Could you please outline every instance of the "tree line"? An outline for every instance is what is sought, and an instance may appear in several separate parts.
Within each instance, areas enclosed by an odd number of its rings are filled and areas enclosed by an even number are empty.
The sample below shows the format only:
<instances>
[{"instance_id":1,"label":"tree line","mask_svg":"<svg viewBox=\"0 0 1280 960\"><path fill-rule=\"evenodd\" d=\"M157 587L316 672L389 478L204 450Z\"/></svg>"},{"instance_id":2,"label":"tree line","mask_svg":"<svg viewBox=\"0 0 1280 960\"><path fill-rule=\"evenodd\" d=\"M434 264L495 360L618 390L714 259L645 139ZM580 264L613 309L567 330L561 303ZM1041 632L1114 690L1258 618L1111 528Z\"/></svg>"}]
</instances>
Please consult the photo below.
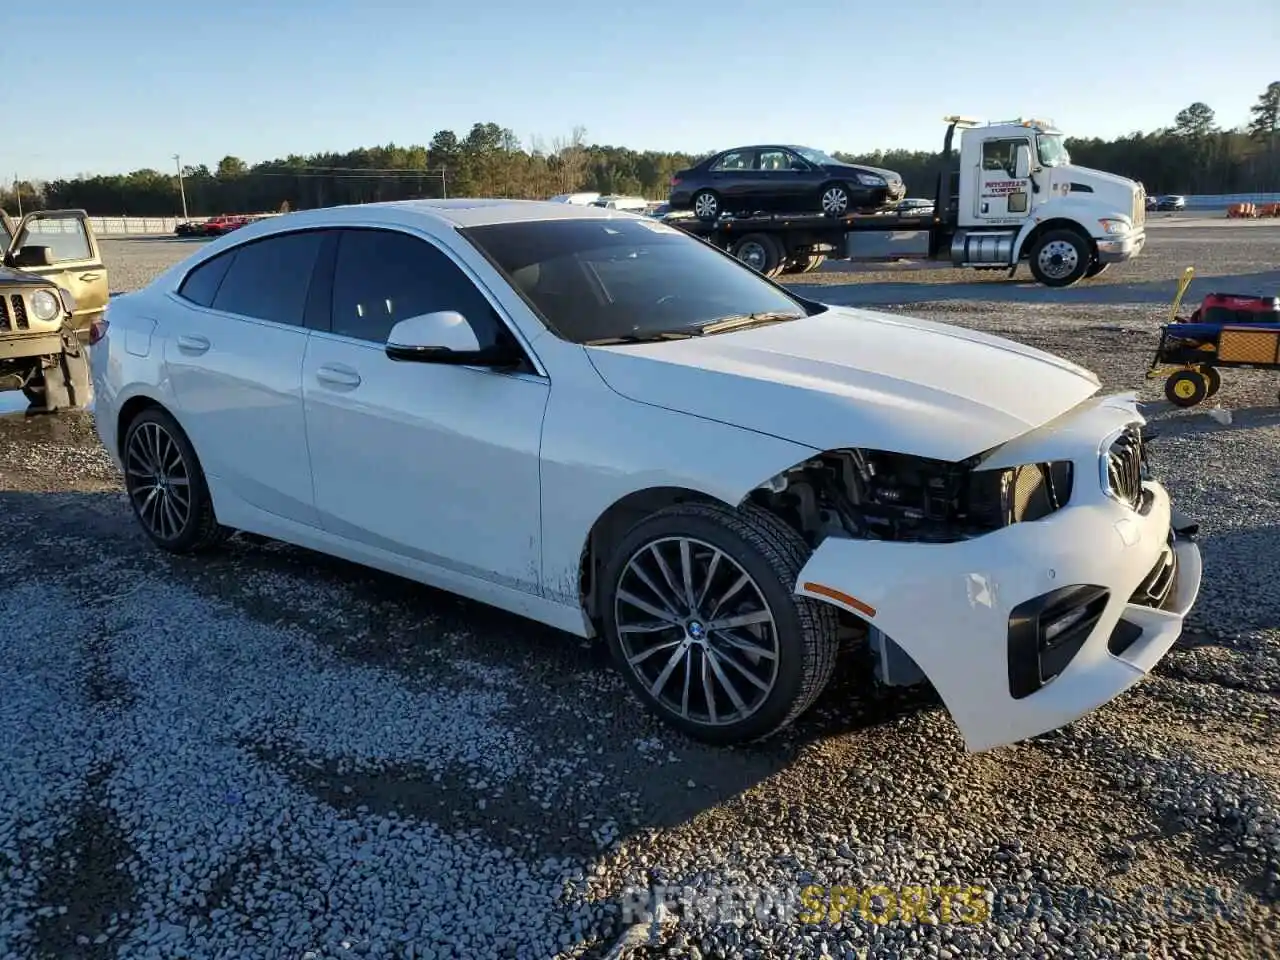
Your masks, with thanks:
<instances>
[{"instance_id":1,"label":"tree line","mask_svg":"<svg viewBox=\"0 0 1280 960\"><path fill-rule=\"evenodd\" d=\"M587 143L583 127L548 144L537 139L526 145L509 129L493 123L476 123L463 138L448 129L437 132L427 145L367 147L346 152L291 156L250 165L236 156L224 156L212 170L204 164L184 167L181 174L146 168L119 175L85 175L70 179L20 182L0 192L0 205L11 214L40 207L82 208L95 215L168 216L180 214L183 194L190 216L284 210L401 199L473 196L544 198L560 193L587 191L665 199L671 175L707 154L653 151ZM1280 192L1280 81L1275 81L1257 98L1247 125L1232 129L1221 128L1208 104L1195 102L1178 113L1170 126L1111 139L1072 137L1067 142L1073 162L1142 181L1149 193L1218 194ZM932 197L942 161L940 151L887 150L865 154L833 153L839 159L895 169L904 176L910 195Z\"/></svg>"}]
</instances>

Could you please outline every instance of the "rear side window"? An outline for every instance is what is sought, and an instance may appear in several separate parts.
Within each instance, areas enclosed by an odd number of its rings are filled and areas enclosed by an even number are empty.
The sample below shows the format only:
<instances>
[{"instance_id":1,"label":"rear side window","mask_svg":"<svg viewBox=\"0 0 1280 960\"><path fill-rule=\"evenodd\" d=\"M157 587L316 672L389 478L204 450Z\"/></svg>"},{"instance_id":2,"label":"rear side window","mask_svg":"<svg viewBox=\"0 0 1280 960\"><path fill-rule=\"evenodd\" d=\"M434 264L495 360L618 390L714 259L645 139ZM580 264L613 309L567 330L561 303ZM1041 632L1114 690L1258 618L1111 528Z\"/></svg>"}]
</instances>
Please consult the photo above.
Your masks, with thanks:
<instances>
[{"instance_id":1,"label":"rear side window","mask_svg":"<svg viewBox=\"0 0 1280 960\"><path fill-rule=\"evenodd\" d=\"M297 326L303 326L306 300L317 257L325 236L322 231L307 231L276 236L247 243L237 248L212 303L213 309L252 318Z\"/></svg>"},{"instance_id":2,"label":"rear side window","mask_svg":"<svg viewBox=\"0 0 1280 960\"><path fill-rule=\"evenodd\" d=\"M227 272L235 255L234 251L215 257L199 265L187 275L178 290L180 296L202 307L210 307L221 283Z\"/></svg>"}]
</instances>

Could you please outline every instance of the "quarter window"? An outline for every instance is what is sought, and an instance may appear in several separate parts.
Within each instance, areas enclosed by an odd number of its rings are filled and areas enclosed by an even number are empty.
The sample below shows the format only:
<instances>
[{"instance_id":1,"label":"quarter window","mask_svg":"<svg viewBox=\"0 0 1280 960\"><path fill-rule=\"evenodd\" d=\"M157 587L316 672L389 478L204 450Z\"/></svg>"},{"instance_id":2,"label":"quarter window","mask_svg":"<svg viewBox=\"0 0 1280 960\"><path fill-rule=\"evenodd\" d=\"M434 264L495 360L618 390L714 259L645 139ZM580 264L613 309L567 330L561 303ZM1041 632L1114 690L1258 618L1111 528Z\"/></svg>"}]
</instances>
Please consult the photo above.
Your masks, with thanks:
<instances>
[{"instance_id":1,"label":"quarter window","mask_svg":"<svg viewBox=\"0 0 1280 960\"><path fill-rule=\"evenodd\" d=\"M392 230L352 229L341 232L333 278L332 333L377 343L385 343L394 325L404 319L440 311L457 311L472 326L481 348L494 346L501 327L487 298L448 256L426 241Z\"/></svg>"},{"instance_id":2,"label":"quarter window","mask_svg":"<svg viewBox=\"0 0 1280 960\"><path fill-rule=\"evenodd\" d=\"M219 287L229 268L235 253L234 251L219 255L196 266L184 279L178 290L180 296L202 307L211 307Z\"/></svg>"},{"instance_id":3,"label":"quarter window","mask_svg":"<svg viewBox=\"0 0 1280 960\"><path fill-rule=\"evenodd\" d=\"M316 260L324 238L322 231L306 231L275 236L246 243L236 249L212 303L214 309L257 319L302 327L307 294Z\"/></svg>"}]
</instances>

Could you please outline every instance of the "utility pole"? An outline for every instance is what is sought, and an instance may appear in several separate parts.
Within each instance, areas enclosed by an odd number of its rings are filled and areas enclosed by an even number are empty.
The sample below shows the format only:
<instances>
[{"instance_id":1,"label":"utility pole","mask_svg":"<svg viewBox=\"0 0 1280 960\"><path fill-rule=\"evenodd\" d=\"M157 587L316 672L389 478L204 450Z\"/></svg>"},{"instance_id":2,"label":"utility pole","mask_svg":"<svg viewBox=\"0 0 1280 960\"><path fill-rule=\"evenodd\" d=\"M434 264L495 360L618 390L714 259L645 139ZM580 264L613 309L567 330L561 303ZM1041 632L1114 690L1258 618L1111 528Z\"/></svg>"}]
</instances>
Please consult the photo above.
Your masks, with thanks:
<instances>
[{"instance_id":1,"label":"utility pole","mask_svg":"<svg viewBox=\"0 0 1280 960\"><path fill-rule=\"evenodd\" d=\"M17 203L17 213L20 220L23 216L22 207L21 183L16 172L14 175L14 186Z\"/></svg>"},{"instance_id":2,"label":"utility pole","mask_svg":"<svg viewBox=\"0 0 1280 960\"><path fill-rule=\"evenodd\" d=\"M180 155L174 153L173 157L177 168L178 182L180 191L182 207L182 215L184 220L188 219L188 215L183 178Z\"/></svg>"},{"instance_id":3,"label":"utility pole","mask_svg":"<svg viewBox=\"0 0 1280 960\"><path fill-rule=\"evenodd\" d=\"M442 190L442 199L447 199L447 190L446 169L443 164L440 169Z\"/></svg>"}]
</instances>

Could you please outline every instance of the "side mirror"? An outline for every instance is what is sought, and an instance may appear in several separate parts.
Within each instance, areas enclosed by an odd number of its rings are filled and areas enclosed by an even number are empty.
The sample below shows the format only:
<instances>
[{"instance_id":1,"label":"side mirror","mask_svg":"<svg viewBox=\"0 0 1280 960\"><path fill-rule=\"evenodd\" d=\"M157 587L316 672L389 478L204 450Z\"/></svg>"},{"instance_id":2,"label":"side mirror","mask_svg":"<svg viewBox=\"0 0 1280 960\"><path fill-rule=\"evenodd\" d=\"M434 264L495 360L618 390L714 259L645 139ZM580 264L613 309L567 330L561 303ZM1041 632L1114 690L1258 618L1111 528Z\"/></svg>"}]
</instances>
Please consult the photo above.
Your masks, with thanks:
<instances>
[{"instance_id":1,"label":"side mirror","mask_svg":"<svg viewBox=\"0 0 1280 960\"><path fill-rule=\"evenodd\" d=\"M51 266L54 262L51 249L47 246L25 245L12 255L12 266L19 268L27 268Z\"/></svg>"},{"instance_id":2,"label":"side mirror","mask_svg":"<svg viewBox=\"0 0 1280 960\"><path fill-rule=\"evenodd\" d=\"M464 316L456 311L441 311L408 318L395 324L388 336L385 352L390 359L399 361L476 366L510 366L518 364L521 358L517 351L503 347L482 349L472 328Z\"/></svg>"},{"instance_id":3,"label":"side mirror","mask_svg":"<svg viewBox=\"0 0 1280 960\"><path fill-rule=\"evenodd\" d=\"M1030 176L1031 166L1031 156L1030 147L1025 144L1017 144L1015 151L1015 162L1014 179L1025 179Z\"/></svg>"}]
</instances>

